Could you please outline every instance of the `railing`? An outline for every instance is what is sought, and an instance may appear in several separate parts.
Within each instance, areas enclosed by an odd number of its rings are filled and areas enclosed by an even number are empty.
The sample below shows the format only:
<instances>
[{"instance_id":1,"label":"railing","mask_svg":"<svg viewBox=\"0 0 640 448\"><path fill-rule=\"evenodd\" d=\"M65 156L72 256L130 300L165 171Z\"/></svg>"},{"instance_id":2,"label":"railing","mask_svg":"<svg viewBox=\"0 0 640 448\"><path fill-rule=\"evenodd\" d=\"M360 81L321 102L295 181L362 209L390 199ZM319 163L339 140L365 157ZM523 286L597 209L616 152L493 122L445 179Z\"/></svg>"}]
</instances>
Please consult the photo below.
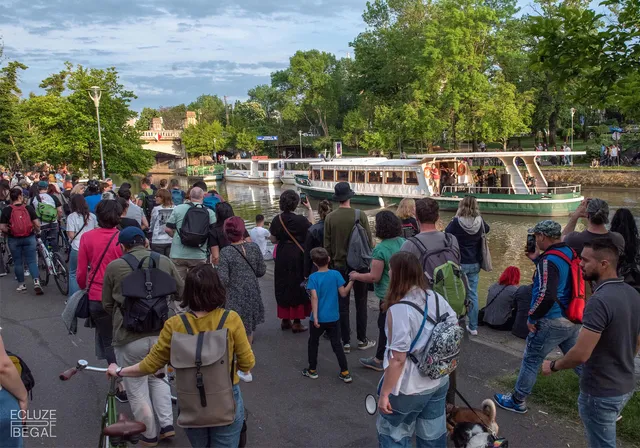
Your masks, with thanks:
<instances>
[{"instance_id":1,"label":"railing","mask_svg":"<svg viewBox=\"0 0 640 448\"><path fill-rule=\"evenodd\" d=\"M140 135L142 139L143 138L154 139L159 135L161 139L174 139L181 138L182 130L170 130L156 131L150 130L148 131L141 131Z\"/></svg>"},{"instance_id":2,"label":"railing","mask_svg":"<svg viewBox=\"0 0 640 448\"><path fill-rule=\"evenodd\" d=\"M518 194L513 187L485 187L462 185L455 185L453 186L446 186L442 188L442 193L489 194ZM540 188L534 187L529 187L531 194L558 194L581 193L581 185L569 185L571 186L551 187L544 187Z\"/></svg>"}]
</instances>

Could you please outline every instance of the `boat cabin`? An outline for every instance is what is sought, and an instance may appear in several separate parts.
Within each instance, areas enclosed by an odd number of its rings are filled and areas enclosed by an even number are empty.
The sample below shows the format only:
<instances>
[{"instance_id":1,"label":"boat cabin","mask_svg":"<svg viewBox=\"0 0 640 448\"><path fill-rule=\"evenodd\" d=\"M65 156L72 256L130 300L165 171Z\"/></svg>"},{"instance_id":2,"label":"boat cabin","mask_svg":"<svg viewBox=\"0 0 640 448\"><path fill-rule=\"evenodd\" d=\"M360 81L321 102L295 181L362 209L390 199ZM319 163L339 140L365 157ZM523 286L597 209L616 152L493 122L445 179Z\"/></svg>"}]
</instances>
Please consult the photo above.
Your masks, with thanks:
<instances>
[{"instance_id":1,"label":"boat cabin","mask_svg":"<svg viewBox=\"0 0 640 448\"><path fill-rule=\"evenodd\" d=\"M308 159L286 159L282 160L282 166L281 181L285 184L295 184L295 175L305 175L309 172L310 164L321 161L321 159L306 158Z\"/></svg>"},{"instance_id":2,"label":"boat cabin","mask_svg":"<svg viewBox=\"0 0 640 448\"><path fill-rule=\"evenodd\" d=\"M226 167L225 172L225 179L231 182L262 183L274 183L280 181L280 161L276 159L268 159L264 158L255 159L232 159L225 162Z\"/></svg>"}]
</instances>

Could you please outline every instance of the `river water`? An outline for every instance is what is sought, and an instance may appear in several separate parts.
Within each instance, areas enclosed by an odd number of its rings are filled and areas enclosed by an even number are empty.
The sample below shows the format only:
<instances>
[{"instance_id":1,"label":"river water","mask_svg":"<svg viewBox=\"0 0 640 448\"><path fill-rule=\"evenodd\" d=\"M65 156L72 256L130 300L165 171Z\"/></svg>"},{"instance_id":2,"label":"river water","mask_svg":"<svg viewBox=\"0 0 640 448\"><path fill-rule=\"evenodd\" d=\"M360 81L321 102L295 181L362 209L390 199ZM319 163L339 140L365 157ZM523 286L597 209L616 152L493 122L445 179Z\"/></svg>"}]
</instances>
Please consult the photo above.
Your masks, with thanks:
<instances>
[{"instance_id":1,"label":"river water","mask_svg":"<svg viewBox=\"0 0 640 448\"><path fill-rule=\"evenodd\" d=\"M496 281L505 268L512 265L520 268L522 281L527 283L533 274L533 264L524 254L527 232L540 219L533 217L492 215L488 215L484 218L491 228L488 237L493 263L493 271L488 273L482 270L478 292L481 303L486 300L486 292L489 285ZM254 226L256 214L263 214L268 224L279 212L279 197L281 192L292 187L279 185L264 186L235 183L218 182L209 184L231 203L237 216L243 217L249 229ZM600 197L609 203L612 216L617 208L624 207L629 208L637 218L640 218L640 189L584 189L584 197ZM357 205L361 208L367 210L372 228L375 229L374 218L377 208ZM441 216L441 226L443 229L455 214L450 212L443 212ZM567 223L568 217L554 218L563 226ZM312 200L312 205L316 208L317 202ZM183 181L185 188L187 184L186 177ZM584 228L580 223L578 229ZM302 208L297 212L304 213Z\"/></svg>"}]
</instances>

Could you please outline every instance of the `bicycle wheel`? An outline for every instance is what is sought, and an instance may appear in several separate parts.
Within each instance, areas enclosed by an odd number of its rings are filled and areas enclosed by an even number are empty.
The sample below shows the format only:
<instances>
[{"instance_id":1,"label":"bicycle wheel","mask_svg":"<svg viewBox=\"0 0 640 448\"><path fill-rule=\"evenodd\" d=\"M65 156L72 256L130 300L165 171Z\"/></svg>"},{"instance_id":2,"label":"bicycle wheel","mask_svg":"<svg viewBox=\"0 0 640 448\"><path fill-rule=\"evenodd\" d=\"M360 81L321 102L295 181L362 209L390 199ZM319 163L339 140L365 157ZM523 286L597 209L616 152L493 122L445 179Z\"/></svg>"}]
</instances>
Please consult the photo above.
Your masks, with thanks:
<instances>
[{"instance_id":1,"label":"bicycle wheel","mask_svg":"<svg viewBox=\"0 0 640 448\"><path fill-rule=\"evenodd\" d=\"M69 291L69 275L65 264L61 257L58 253L54 253L52 263L53 261L54 273L54 280L58 288L62 295L67 296Z\"/></svg>"},{"instance_id":2,"label":"bicycle wheel","mask_svg":"<svg viewBox=\"0 0 640 448\"><path fill-rule=\"evenodd\" d=\"M49 279L49 274L46 262L42 253L38 250L38 258L37 262L39 273L39 279L42 286L47 286Z\"/></svg>"}]
</instances>

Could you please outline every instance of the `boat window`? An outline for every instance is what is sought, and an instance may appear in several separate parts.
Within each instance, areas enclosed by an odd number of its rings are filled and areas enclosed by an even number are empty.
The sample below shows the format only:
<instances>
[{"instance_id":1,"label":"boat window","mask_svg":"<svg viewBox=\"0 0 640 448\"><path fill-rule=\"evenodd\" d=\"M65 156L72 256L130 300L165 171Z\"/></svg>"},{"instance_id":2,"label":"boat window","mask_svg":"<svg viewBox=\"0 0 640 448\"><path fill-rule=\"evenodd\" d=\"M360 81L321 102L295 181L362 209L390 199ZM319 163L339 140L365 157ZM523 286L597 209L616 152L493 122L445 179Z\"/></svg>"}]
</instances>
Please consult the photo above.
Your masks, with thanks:
<instances>
[{"instance_id":1,"label":"boat window","mask_svg":"<svg viewBox=\"0 0 640 448\"><path fill-rule=\"evenodd\" d=\"M248 169L246 165L247 164L232 162L228 162L226 165L227 169L232 170L246 170Z\"/></svg>"},{"instance_id":2,"label":"boat window","mask_svg":"<svg viewBox=\"0 0 640 448\"><path fill-rule=\"evenodd\" d=\"M378 171L369 171L368 174L368 183L382 183L383 173L384 172Z\"/></svg>"},{"instance_id":3,"label":"boat window","mask_svg":"<svg viewBox=\"0 0 640 448\"><path fill-rule=\"evenodd\" d=\"M288 162L284 164L284 169L287 170L292 170L296 169L294 167L295 163L289 162Z\"/></svg>"},{"instance_id":4,"label":"boat window","mask_svg":"<svg viewBox=\"0 0 640 448\"><path fill-rule=\"evenodd\" d=\"M312 173L312 180L318 181L321 180L321 175L320 170L313 170Z\"/></svg>"},{"instance_id":5,"label":"boat window","mask_svg":"<svg viewBox=\"0 0 640 448\"><path fill-rule=\"evenodd\" d=\"M334 171L332 170L327 170L323 169L322 172L322 176L323 174L322 180L327 181L334 181Z\"/></svg>"},{"instance_id":6,"label":"boat window","mask_svg":"<svg viewBox=\"0 0 640 448\"><path fill-rule=\"evenodd\" d=\"M348 182L349 178L349 172L344 170L338 170L336 171L337 181L341 182L342 181Z\"/></svg>"},{"instance_id":7,"label":"boat window","mask_svg":"<svg viewBox=\"0 0 640 448\"><path fill-rule=\"evenodd\" d=\"M350 182L355 183L365 183L365 171L351 171L350 173L351 177Z\"/></svg>"},{"instance_id":8,"label":"boat window","mask_svg":"<svg viewBox=\"0 0 640 448\"><path fill-rule=\"evenodd\" d=\"M259 163L258 166L258 171L269 171L269 164L267 163Z\"/></svg>"},{"instance_id":9,"label":"boat window","mask_svg":"<svg viewBox=\"0 0 640 448\"><path fill-rule=\"evenodd\" d=\"M387 171L385 172L386 178L385 183L390 184L402 184L402 172L400 171Z\"/></svg>"},{"instance_id":10,"label":"boat window","mask_svg":"<svg viewBox=\"0 0 640 448\"><path fill-rule=\"evenodd\" d=\"M418 180L417 173L413 171L407 171L404 173L405 177L405 184L410 185L418 185Z\"/></svg>"}]
</instances>

